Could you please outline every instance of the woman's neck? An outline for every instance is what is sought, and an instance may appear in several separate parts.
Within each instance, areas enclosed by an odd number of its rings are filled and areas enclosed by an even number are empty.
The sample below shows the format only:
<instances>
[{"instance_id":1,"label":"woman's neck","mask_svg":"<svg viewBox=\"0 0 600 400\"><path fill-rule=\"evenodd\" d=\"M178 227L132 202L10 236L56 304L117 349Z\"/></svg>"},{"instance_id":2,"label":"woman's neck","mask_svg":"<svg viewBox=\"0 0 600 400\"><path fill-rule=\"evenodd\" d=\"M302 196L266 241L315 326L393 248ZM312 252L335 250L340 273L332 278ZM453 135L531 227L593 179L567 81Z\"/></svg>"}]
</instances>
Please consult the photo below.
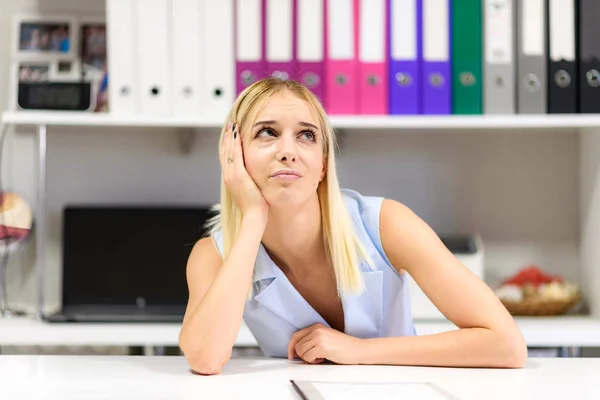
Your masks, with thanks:
<instances>
[{"instance_id":1,"label":"woman's neck","mask_svg":"<svg viewBox=\"0 0 600 400\"><path fill-rule=\"evenodd\" d=\"M275 263L285 272L290 272L294 274L303 274L306 268L316 263L321 264L325 258L325 248L323 238L320 204L317 195L298 207L287 207L279 209L270 209L269 216L262 242Z\"/></svg>"}]
</instances>

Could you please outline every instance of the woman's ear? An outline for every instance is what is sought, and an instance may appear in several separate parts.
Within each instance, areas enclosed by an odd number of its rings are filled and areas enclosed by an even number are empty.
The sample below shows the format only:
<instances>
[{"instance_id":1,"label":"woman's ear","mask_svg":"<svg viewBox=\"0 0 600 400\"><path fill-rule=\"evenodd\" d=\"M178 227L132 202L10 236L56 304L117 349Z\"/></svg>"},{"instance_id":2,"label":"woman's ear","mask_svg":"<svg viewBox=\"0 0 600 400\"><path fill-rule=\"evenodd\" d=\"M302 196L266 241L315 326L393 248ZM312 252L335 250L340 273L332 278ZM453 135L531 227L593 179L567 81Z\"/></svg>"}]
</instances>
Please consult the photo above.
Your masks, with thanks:
<instances>
[{"instance_id":1,"label":"woman's ear","mask_svg":"<svg viewBox=\"0 0 600 400\"><path fill-rule=\"evenodd\" d=\"M322 169L320 176L320 178L319 182L321 182L324 178L326 174L327 170L327 157L325 156L323 156Z\"/></svg>"}]
</instances>

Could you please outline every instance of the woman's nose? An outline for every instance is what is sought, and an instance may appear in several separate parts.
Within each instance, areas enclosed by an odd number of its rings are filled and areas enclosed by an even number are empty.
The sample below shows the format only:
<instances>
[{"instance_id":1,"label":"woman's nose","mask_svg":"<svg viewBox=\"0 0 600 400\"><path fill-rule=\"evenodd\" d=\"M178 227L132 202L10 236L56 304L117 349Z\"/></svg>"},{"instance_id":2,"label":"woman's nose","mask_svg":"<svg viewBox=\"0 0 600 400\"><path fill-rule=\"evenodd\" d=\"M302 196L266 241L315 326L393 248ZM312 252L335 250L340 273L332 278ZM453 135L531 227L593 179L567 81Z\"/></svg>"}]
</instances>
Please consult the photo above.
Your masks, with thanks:
<instances>
[{"instance_id":1,"label":"woman's nose","mask_svg":"<svg viewBox=\"0 0 600 400\"><path fill-rule=\"evenodd\" d=\"M279 161L295 161L297 156L296 142L294 139L293 135L289 134L285 134L280 136L278 143L278 153L277 157Z\"/></svg>"}]
</instances>

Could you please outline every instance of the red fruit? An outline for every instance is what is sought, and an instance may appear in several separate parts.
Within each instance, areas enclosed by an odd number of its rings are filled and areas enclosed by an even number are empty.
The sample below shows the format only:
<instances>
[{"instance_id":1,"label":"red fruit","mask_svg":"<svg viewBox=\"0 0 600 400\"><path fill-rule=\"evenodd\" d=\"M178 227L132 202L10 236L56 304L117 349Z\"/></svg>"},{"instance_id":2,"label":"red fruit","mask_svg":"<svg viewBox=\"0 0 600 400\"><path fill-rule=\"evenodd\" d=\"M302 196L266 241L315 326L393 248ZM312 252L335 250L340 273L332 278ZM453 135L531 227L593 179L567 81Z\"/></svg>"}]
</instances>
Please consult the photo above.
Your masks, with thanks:
<instances>
[{"instance_id":1,"label":"red fruit","mask_svg":"<svg viewBox=\"0 0 600 400\"><path fill-rule=\"evenodd\" d=\"M525 268L524 268L519 271L514 275L506 279L502 284L510 284L520 286L524 286L527 284L531 284L537 287L542 284L549 283L554 281L563 282L563 278L559 276L556 276L544 273L540 268L535 265L531 265Z\"/></svg>"}]
</instances>

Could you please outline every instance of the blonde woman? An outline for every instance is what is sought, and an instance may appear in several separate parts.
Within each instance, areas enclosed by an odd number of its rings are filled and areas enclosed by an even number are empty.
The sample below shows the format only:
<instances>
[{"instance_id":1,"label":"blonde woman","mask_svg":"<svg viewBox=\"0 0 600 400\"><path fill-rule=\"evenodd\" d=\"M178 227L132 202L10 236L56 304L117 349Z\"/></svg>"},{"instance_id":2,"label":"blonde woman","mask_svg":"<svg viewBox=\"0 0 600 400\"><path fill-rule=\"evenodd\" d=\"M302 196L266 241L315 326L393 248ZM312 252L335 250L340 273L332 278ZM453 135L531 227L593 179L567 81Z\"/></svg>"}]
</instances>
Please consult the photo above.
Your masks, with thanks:
<instances>
[{"instance_id":1,"label":"blonde woman","mask_svg":"<svg viewBox=\"0 0 600 400\"><path fill-rule=\"evenodd\" d=\"M188 259L187 276L190 296L180 335L180 346L191 368L201 374L218 374L229 359L243 319L266 356L303 360L309 363L370 364L520 368L526 360L527 350L522 336L513 319L490 289L455 258L429 226L404 205L394 200L362 195L354 191L340 189L335 164L335 137L322 106L309 90L295 82L269 78L248 87L237 99L222 130L219 150L222 173L220 211L210 228L210 236L199 240ZM417 336L413 325L404 275L405 271L410 274L441 312L460 329L438 334Z\"/></svg>"}]
</instances>

